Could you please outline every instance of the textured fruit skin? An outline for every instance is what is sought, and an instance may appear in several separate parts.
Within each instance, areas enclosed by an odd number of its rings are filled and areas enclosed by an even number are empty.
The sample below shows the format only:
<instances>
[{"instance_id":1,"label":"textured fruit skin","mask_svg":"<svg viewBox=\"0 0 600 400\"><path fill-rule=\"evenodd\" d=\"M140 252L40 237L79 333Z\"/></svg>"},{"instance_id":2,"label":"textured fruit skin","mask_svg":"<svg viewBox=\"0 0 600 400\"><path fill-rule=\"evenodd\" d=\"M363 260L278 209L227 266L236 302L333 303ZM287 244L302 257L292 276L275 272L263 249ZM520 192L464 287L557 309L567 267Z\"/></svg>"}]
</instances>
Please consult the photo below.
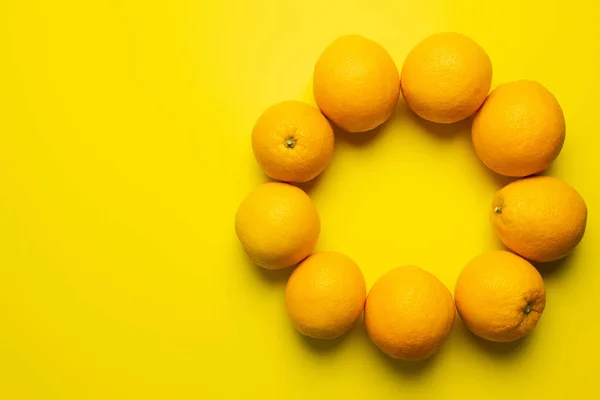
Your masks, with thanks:
<instances>
[{"instance_id":1,"label":"textured fruit skin","mask_svg":"<svg viewBox=\"0 0 600 400\"><path fill-rule=\"evenodd\" d=\"M487 167L499 174L516 177L523 177L543 171L558 157L565 139L565 122L563 112L556 98L542 85L533 81L522 80L499 85L489 96L474 118L472 129L472 140L477 155Z\"/></svg>"},{"instance_id":2,"label":"textured fruit skin","mask_svg":"<svg viewBox=\"0 0 600 400\"><path fill-rule=\"evenodd\" d=\"M403 97L410 109L422 118L436 123L453 123L464 119L474 114L484 101L490 89L492 78L492 64L487 54L476 42L464 35L457 33L447 32L433 35L423 40L410 51L403 65L401 77L401 86Z\"/></svg>"},{"instance_id":3,"label":"textured fruit skin","mask_svg":"<svg viewBox=\"0 0 600 400\"><path fill-rule=\"evenodd\" d=\"M310 254L317 242L320 231L320 219L316 208L307 194L297 187L288 184L276 182L269 182L261 185L254 189L243 201L237 210L235 225L236 233L247 254L257 265L269 269L281 269L297 264Z\"/></svg>"},{"instance_id":4,"label":"textured fruit skin","mask_svg":"<svg viewBox=\"0 0 600 400\"><path fill-rule=\"evenodd\" d=\"M398 70L392 58L382 46L371 40L358 35L347 35L337 39L324 50L317 62L314 71L313 87L315 100L321 111L334 123L348 132L362 132L374 129L391 117L397 105L400 91L400 86Z\"/></svg>"},{"instance_id":5,"label":"textured fruit skin","mask_svg":"<svg viewBox=\"0 0 600 400\"><path fill-rule=\"evenodd\" d=\"M512 253L505 251L491 251L483 254L475 258L464 267L460 274L455 287L455 299L458 312L468 329L478 336L491 341L506 342L517 340L528 334L536 325L545 307L546 297L543 279L535 267L526 260Z\"/></svg>"},{"instance_id":6,"label":"textured fruit skin","mask_svg":"<svg viewBox=\"0 0 600 400\"><path fill-rule=\"evenodd\" d=\"M362 313L366 296L366 287L363 275L359 268L348 256L335 252L320 252L310 256L299 265L291 275L286 287L285 293L286 307L288 314L297 330L302 334L313 338L330 339L338 337L350 329Z\"/></svg>"},{"instance_id":7,"label":"textured fruit skin","mask_svg":"<svg viewBox=\"0 0 600 400\"><path fill-rule=\"evenodd\" d=\"M523 257L533 261L544 262L557 260L566 256L575 248L582 239L585 233L587 218L587 208L585 202L576 190L565 182L557 178L549 176L536 176L515 181L502 188L495 194L490 211L490 219L496 233L502 242L510 249Z\"/></svg>"},{"instance_id":8,"label":"textured fruit skin","mask_svg":"<svg viewBox=\"0 0 600 400\"><path fill-rule=\"evenodd\" d=\"M314 178L324 170L331 159L334 149L334 132L328 120L315 108L305 103L297 101L286 101L270 107L258 119L252 131L252 146L256 160L265 173L273 179L288 182L305 182Z\"/></svg>"},{"instance_id":9,"label":"textured fruit skin","mask_svg":"<svg viewBox=\"0 0 600 400\"><path fill-rule=\"evenodd\" d=\"M451 333L455 316L454 302L450 291L433 275L415 266L404 266L393 269L382 276L371 289L366 300L365 313L365 322L368 334L372 341L384 352L394 358L406 360L422 360L434 354Z\"/></svg>"}]
</instances>

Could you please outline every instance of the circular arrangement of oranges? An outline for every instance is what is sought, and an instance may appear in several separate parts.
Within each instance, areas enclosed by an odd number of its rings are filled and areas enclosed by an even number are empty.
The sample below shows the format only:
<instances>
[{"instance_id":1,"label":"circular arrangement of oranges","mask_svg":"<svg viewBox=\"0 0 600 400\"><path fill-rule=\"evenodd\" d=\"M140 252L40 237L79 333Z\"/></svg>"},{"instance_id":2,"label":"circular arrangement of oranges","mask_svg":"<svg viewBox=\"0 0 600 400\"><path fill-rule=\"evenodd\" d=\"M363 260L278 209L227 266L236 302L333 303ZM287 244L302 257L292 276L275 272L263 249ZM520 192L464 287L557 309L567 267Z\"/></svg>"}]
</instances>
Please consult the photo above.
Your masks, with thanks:
<instances>
[{"instance_id":1,"label":"circular arrangement of oranges","mask_svg":"<svg viewBox=\"0 0 600 400\"><path fill-rule=\"evenodd\" d=\"M294 326L301 334L316 338L329 339L340 336L350 329L364 311L367 333L374 344L391 357L406 360L421 360L433 355L451 333L456 310L469 330L479 337L496 342L507 342L522 338L535 327L544 310L546 297L543 279L537 269L528 261L545 262L557 260L569 254L580 242L585 232L587 213L586 203L574 188L555 177L534 175L545 170L559 155L565 139L565 122L562 110L555 97L538 82L524 80L502 84L489 93L492 80L492 64L484 49L468 37L457 33L440 33L427 38L410 50L400 74L391 56L384 48L372 40L357 35L341 36L325 49L315 65L313 88L318 109L299 101L288 101L272 106L260 116L252 132L252 147L258 163L268 177L278 181L260 185L243 200L236 215L236 233L248 256L259 266L269 269L279 269L298 265L290 277L285 292L286 309ZM320 219L316 208L307 194L291 184L310 181L326 168L334 153L334 133L331 123L356 134L374 129L392 116L401 95L411 110L424 119L439 123L453 123L474 115L471 133L476 154L486 166L498 174L519 178L498 191L491 202L490 220L494 230L509 251L492 251L476 257L460 272L453 295L434 275L415 266L402 266L385 273L367 292L364 278L358 266L347 256L334 252L312 253L320 233Z\"/></svg>"}]
</instances>

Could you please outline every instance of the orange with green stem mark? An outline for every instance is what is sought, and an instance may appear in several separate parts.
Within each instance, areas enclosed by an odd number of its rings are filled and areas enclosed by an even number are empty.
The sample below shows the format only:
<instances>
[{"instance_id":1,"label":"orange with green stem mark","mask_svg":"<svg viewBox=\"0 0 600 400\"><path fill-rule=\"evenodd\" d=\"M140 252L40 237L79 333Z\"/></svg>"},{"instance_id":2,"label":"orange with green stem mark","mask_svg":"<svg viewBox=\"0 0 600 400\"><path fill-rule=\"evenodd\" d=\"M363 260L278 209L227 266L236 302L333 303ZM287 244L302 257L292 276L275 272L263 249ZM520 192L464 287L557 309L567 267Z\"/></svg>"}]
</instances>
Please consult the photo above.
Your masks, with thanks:
<instances>
[{"instance_id":1,"label":"orange with green stem mark","mask_svg":"<svg viewBox=\"0 0 600 400\"><path fill-rule=\"evenodd\" d=\"M297 101L286 101L268 108L260 117L253 128L252 137L252 146L256 160L266 174L273 179L288 182L305 182L314 178L324 170L330 161L334 151L334 135L332 127L319 110L307 104Z\"/></svg>"},{"instance_id":2,"label":"orange with green stem mark","mask_svg":"<svg viewBox=\"0 0 600 400\"><path fill-rule=\"evenodd\" d=\"M562 258L571 252L582 239L586 229L587 209L585 202L578 192L565 182L557 178L546 176L536 176L513 182L498 191L494 197L490 213L490 219L496 233L501 240L509 249L530 260L541 262L553 261Z\"/></svg>"},{"instance_id":3,"label":"orange with green stem mark","mask_svg":"<svg viewBox=\"0 0 600 400\"><path fill-rule=\"evenodd\" d=\"M492 251L479 256L472 260L461 272L455 287L455 301L458 312L468 329L478 336L488 340L499 342L507 342L519 339L528 334L536 325L545 307L546 295L543 279L537 270L526 260L512 253L505 251Z\"/></svg>"}]
</instances>

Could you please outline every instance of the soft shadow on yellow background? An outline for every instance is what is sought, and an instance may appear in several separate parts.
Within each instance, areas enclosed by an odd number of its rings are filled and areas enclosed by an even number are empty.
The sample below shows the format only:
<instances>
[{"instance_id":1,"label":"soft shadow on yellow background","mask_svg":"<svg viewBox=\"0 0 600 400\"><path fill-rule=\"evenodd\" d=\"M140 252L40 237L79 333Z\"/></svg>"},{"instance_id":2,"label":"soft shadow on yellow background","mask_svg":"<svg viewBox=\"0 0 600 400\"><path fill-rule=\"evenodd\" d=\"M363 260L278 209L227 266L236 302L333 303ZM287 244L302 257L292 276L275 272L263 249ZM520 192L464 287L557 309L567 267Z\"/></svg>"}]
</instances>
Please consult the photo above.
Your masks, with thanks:
<instances>
[{"instance_id":1,"label":"soft shadow on yellow background","mask_svg":"<svg viewBox=\"0 0 600 400\"><path fill-rule=\"evenodd\" d=\"M266 1L240 2L108 0L102 2L7 0L0 2L0 333L0 399L262 399L541 398L600 398L599 310L600 172L598 156L600 126L597 99L600 88L598 1L516 1ZM340 340L325 343L299 337L286 318L282 295L288 272L267 273L248 263L232 230L236 206L253 187L266 180L254 161L248 137L255 119L268 105L291 98L313 102L310 85L313 65L323 48L340 34L360 33L386 46L399 67L410 48L427 35L448 30L469 34L489 52L494 68L494 84L522 78L538 79L556 95L567 117L567 138L564 150L550 172L574 185L586 200L589 208L588 232L578 250L564 262L542 267L548 290L547 309L533 335L512 345L489 344L471 336L459 320L440 354L424 364L402 364L383 356L369 341L361 324ZM402 100L393 119L375 133L354 136L339 133L333 163L319 179L305 186L320 210L323 231L317 248L345 252L362 267L369 287L384 272L401 264L415 264L434 273L451 289L464 263L483 251L500 248L486 217L493 192L508 180L488 173L471 151L469 121L445 127L422 121L408 111Z\"/></svg>"}]
</instances>

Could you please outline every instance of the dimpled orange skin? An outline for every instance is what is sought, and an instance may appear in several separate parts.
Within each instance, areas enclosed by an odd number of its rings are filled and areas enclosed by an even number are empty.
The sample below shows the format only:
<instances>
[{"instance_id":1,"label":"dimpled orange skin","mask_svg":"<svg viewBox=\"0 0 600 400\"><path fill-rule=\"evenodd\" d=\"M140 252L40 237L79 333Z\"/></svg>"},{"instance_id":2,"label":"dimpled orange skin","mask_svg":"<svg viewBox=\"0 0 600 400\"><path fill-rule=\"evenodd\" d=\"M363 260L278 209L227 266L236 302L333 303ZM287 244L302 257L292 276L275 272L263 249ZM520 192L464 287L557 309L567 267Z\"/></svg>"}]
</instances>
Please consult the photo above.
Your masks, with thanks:
<instances>
[{"instance_id":1,"label":"dimpled orange skin","mask_svg":"<svg viewBox=\"0 0 600 400\"><path fill-rule=\"evenodd\" d=\"M474 119L472 127L472 140L476 153L486 166L497 173L508 176L523 177L543 171L556 159L562 148L565 138L565 122L563 112L556 98L542 85L533 81L522 80L499 85L488 97Z\"/></svg>"},{"instance_id":2,"label":"dimpled orange skin","mask_svg":"<svg viewBox=\"0 0 600 400\"><path fill-rule=\"evenodd\" d=\"M585 233L587 218L587 208L585 202L578 192L565 182L557 178L549 176L536 176L515 181L500 189L494 197L490 211L490 219L496 233L500 239L509 249L530 260L541 262L555 261L568 255L578 244L582 239Z\"/></svg>"},{"instance_id":3,"label":"dimpled orange skin","mask_svg":"<svg viewBox=\"0 0 600 400\"><path fill-rule=\"evenodd\" d=\"M243 201L237 210L235 225L236 233L246 252L253 262L262 267L269 269L281 269L297 264L310 254L315 246L320 232L320 219L316 208L309 196L300 189L288 184L276 182L269 182L261 185L254 189Z\"/></svg>"},{"instance_id":4,"label":"dimpled orange skin","mask_svg":"<svg viewBox=\"0 0 600 400\"><path fill-rule=\"evenodd\" d=\"M435 353L451 332L455 316L454 302L450 291L433 275L415 266L402 266L394 269L385 274L374 284L367 297L365 309L365 322L368 334L372 341L384 352L394 358L415 361L424 359Z\"/></svg>"},{"instance_id":5,"label":"dimpled orange skin","mask_svg":"<svg viewBox=\"0 0 600 400\"><path fill-rule=\"evenodd\" d=\"M348 132L362 132L371 130L380 125L391 117L399 101L400 86L398 70L392 58L382 46L371 40L358 35L347 35L337 39L324 50L317 62L314 71L313 88L315 100L321 111L334 123Z\"/></svg>"},{"instance_id":6,"label":"dimpled orange skin","mask_svg":"<svg viewBox=\"0 0 600 400\"><path fill-rule=\"evenodd\" d=\"M478 336L491 341L506 342L517 340L528 334L536 325L541 316L546 304L546 296L543 279L537 270L526 260L512 253L505 251L492 251L479 256L474 259L461 271L455 287L455 299L458 312L468 329Z\"/></svg>"},{"instance_id":7,"label":"dimpled orange skin","mask_svg":"<svg viewBox=\"0 0 600 400\"><path fill-rule=\"evenodd\" d=\"M314 178L324 170L331 159L334 149L334 135L332 127L319 110L305 103L297 101L287 101L275 105L267 109L256 122L252 134L252 145L255 157L259 165L268 176L274 179L287 182L305 182Z\"/></svg>"},{"instance_id":8,"label":"dimpled orange skin","mask_svg":"<svg viewBox=\"0 0 600 400\"><path fill-rule=\"evenodd\" d=\"M364 277L358 266L348 257L342 254L334 252L320 252L310 256L297 267L292 274L287 284L285 294L287 312L297 330L302 334L310 337L324 339L332 339L340 336L350 329L362 313L366 295L366 287Z\"/></svg>"},{"instance_id":9,"label":"dimpled orange skin","mask_svg":"<svg viewBox=\"0 0 600 400\"><path fill-rule=\"evenodd\" d=\"M403 65L401 77L401 86L403 97L410 109L422 118L436 123L453 123L464 119L474 114L484 101L490 89L492 78L492 64L487 54L476 42L464 35L457 33L447 32L433 35L425 39L410 51Z\"/></svg>"}]
</instances>

